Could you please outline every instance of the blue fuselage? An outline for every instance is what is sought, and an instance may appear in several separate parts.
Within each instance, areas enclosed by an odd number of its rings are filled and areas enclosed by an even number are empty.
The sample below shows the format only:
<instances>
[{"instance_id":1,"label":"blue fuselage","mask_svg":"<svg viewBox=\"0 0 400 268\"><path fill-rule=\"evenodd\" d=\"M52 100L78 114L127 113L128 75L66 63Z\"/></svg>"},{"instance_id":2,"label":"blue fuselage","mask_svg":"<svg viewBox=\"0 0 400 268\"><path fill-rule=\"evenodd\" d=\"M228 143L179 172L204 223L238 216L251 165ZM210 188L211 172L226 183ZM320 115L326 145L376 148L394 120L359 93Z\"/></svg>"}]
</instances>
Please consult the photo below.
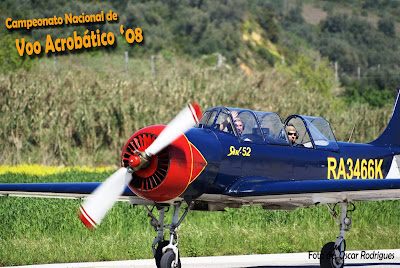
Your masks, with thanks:
<instances>
[{"instance_id":1,"label":"blue fuselage","mask_svg":"<svg viewBox=\"0 0 400 268\"><path fill-rule=\"evenodd\" d=\"M240 141L237 137L217 130L198 128L194 128L185 134L191 142L196 146L206 159L207 165L204 171L188 188L185 193L195 197L203 193L214 194L222 194L232 185L239 180L255 178L264 181L292 181L315 180L358 180L363 179L370 180L385 179L392 164L393 156L400 153L400 148L382 147L364 144L338 142L339 149L334 151L300 147L295 147L288 145L274 145Z\"/></svg>"}]
</instances>

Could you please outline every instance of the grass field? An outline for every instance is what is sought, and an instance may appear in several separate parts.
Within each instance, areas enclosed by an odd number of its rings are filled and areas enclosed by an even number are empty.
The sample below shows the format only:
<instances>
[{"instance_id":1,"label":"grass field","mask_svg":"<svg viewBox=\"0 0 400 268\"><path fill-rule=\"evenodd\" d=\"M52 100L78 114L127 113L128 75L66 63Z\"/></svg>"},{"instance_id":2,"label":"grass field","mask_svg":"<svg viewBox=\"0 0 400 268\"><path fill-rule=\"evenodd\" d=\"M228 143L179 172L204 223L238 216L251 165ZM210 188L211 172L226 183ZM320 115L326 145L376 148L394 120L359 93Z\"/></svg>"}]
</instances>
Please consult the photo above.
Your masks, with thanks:
<instances>
[{"instance_id":1,"label":"grass field","mask_svg":"<svg viewBox=\"0 0 400 268\"><path fill-rule=\"evenodd\" d=\"M144 207L133 207L128 202L119 202L110 212L95 232L88 231L78 219L77 210L80 204L80 200L8 197L0 197L0 265L5 266L47 263L119 260L152 258L151 242L156 234L150 224ZM335 240L338 233L338 226L325 207L300 208L294 211L267 211L259 207L246 207L239 209L229 209L225 212L190 212L179 229L179 244L181 256L202 256L244 254L254 254L319 251L326 242ZM363 249L382 249L397 248L400 243L400 201L357 203L357 208L350 216L354 219L351 229L347 234L347 250ZM71 170L48 175L17 174L8 172L0 175L0 182L33 182L86 181L102 181L110 175L112 171L103 172ZM170 212L168 219L172 217Z\"/></svg>"}]
</instances>

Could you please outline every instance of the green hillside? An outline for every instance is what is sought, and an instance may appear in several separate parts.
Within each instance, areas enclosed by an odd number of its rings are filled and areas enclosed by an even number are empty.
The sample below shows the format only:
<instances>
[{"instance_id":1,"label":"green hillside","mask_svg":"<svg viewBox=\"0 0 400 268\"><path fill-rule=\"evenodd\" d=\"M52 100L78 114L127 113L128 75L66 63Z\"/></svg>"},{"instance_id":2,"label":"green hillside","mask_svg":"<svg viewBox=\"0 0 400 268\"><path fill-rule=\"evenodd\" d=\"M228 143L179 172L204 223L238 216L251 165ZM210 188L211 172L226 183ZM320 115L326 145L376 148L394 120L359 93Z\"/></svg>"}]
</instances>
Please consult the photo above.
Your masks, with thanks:
<instances>
[{"instance_id":1,"label":"green hillside","mask_svg":"<svg viewBox=\"0 0 400 268\"><path fill-rule=\"evenodd\" d=\"M119 14L118 23L90 24L79 24L74 27L48 27L40 29L31 29L3 30L1 35L19 35L44 44L47 35L63 37L72 36L73 29L83 35L85 30L113 31L119 40L118 45L111 49L99 49L103 52L120 53L126 50L136 56L160 55L167 58L178 57L187 57L194 59L207 55L221 54L227 64L249 70L265 70L283 61L290 65L295 64L303 54L315 63L324 57L328 58L332 67L337 63L337 77L344 89L342 93L348 101L360 101L375 106L381 106L395 96L400 78L398 42L400 5L397 0L375 1L314 1L310 0L260 1L255 0L215 1L192 0L180 1L64 1L60 0L31 2L6 0L0 3L0 18L5 21L7 17L15 20L39 18L56 16L88 14L95 14L112 10ZM145 36L143 44L127 45L118 33L120 24L131 27L142 27ZM3 70L10 69L6 59L2 62ZM3 52L3 57L15 56L15 53Z\"/></svg>"}]
</instances>

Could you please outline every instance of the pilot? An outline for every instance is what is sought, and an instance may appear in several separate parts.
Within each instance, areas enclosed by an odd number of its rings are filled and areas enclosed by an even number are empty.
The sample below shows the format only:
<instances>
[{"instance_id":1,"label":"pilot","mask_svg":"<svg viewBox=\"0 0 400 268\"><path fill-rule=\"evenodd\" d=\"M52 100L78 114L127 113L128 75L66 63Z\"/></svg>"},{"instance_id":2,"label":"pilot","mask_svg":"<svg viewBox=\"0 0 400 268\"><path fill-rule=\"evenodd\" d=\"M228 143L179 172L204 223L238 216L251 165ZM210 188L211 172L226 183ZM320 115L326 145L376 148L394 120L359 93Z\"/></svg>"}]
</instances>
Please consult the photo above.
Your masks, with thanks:
<instances>
[{"instance_id":1,"label":"pilot","mask_svg":"<svg viewBox=\"0 0 400 268\"><path fill-rule=\"evenodd\" d=\"M237 130L237 132L242 141L248 142L253 141L247 136L249 135L242 135L243 133L244 127L245 129L245 124L239 119L237 119L234 124Z\"/></svg>"},{"instance_id":2,"label":"pilot","mask_svg":"<svg viewBox=\"0 0 400 268\"><path fill-rule=\"evenodd\" d=\"M239 134L241 134L243 130L243 124L241 120L240 120L238 116L238 112L236 111L232 111L231 113L233 121L236 127L236 123L240 124L238 123L240 122L242 126L240 132L239 131L238 127L237 129ZM220 125L220 130L223 131L227 126L230 133L231 130L233 134L233 132L229 125L230 120L229 115L226 120Z\"/></svg>"},{"instance_id":3,"label":"pilot","mask_svg":"<svg viewBox=\"0 0 400 268\"><path fill-rule=\"evenodd\" d=\"M238 112L236 111L232 111L232 113L231 113L234 124L235 127L240 138L243 133L244 127L245 129L245 125L242 121L238 116ZM222 131L227 127L229 132L233 134L233 131L229 124L229 122L230 120L228 116L227 118L220 126L220 130L222 130ZM250 139L246 137L242 137L241 141L251 141Z\"/></svg>"},{"instance_id":4,"label":"pilot","mask_svg":"<svg viewBox=\"0 0 400 268\"><path fill-rule=\"evenodd\" d=\"M296 129L293 124L288 124L286 127L286 131L288 135L291 145L294 146L296 145L295 142L298 137L298 134Z\"/></svg>"},{"instance_id":5,"label":"pilot","mask_svg":"<svg viewBox=\"0 0 400 268\"><path fill-rule=\"evenodd\" d=\"M241 135L243 131L244 127L244 126L243 122L239 119L236 119L234 122L234 124L236 128L239 135Z\"/></svg>"}]
</instances>

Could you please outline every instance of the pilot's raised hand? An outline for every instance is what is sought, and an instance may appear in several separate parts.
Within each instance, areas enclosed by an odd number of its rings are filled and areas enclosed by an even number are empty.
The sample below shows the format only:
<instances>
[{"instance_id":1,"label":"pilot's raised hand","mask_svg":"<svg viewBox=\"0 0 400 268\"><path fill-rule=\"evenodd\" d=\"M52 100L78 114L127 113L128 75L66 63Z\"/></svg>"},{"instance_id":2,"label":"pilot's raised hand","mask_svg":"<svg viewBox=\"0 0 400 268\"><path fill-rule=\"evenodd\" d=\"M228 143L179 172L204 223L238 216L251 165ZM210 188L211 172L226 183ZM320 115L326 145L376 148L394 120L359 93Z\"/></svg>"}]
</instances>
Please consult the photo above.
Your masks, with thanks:
<instances>
[{"instance_id":1,"label":"pilot's raised hand","mask_svg":"<svg viewBox=\"0 0 400 268\"><path fill-rule=\"evenodd\" d=\"M220 130L222 131L227 127L230 122L231 124L231 119L228 115L224 122L220 125ZM237 111L233 111L231 112L233 123L237 120L238 120L238 113Z\"/></svg>"},{"instance_id":2,"label":"pilot's raised hand","mask_svg":"<svg viewBox=\"0 0 400 268\"><path fill-rule=\"evenodd\" d=\"M232 111L231 113L234 123L238 118L238 112L236 111Z\"/></svg>"}]
</instances>

